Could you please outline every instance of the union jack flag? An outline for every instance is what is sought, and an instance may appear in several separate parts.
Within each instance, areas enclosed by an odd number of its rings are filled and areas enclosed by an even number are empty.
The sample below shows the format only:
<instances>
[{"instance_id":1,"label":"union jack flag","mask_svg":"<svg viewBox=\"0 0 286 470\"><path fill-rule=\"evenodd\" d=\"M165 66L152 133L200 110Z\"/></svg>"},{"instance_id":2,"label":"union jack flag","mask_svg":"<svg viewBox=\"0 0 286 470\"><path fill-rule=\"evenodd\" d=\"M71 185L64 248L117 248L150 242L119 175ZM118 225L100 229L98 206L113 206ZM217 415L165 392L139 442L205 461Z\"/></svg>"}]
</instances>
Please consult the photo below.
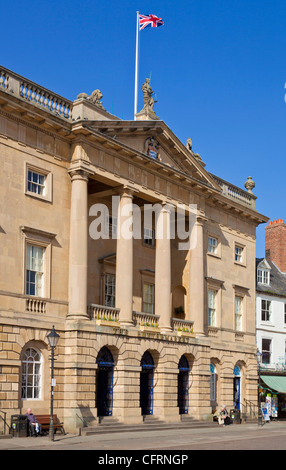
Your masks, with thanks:
<instances>
[{"instance_id":1,"label":"union jack flag","mask_svg":"<svg viewBox=\"0 0 286 470\"><path fill-rule=\"evenodd\" d=\"M164 24L162 20L162 18L158 18L157 16L151 14L147 16L145 15L141 15L140 13L139 18L139 29L141 30L147 27L158 27L163 25Z\"/></svg>"}]
</instances>

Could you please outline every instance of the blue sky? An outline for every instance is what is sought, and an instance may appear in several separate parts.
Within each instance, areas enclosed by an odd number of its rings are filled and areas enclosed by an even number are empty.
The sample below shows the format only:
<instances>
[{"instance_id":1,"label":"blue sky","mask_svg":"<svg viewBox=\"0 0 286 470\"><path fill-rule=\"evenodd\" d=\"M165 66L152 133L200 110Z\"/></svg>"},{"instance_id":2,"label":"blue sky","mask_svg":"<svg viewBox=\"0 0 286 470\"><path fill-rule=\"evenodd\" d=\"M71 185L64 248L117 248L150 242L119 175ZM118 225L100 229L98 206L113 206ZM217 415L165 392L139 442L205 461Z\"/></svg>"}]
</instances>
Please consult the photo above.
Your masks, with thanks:
<instances>
[{"instance_id":1,"label":"blue sky","mask_svg":"<svg viewBox=\"0 0 286 470\"><path fill-rule=\"evenodd\" d=\"M153 13L163 18L164 26L157 29L148 28L140 32L139 89L138 110L143 106L141 85L149 76L158 101L154 108L157 114L173 131L184 144L190 136L193 140L193 150L201 155L207 170L243 188L247 177L251 175L256 184L257 210L272 219L286 218L285 197L285 154L286 134L285 130L286 112L285 94L286 70L286 0L192 0L184 1L82 0L16 1L11 4L2 0L1 11L1 65L72 100L81 92L89 93L98 88L103 92L103 104L106 109L124 120L133 119L134 99L135 43L136 11L145 14ZM257 256L264 256L264 225L257 229Z\"/></svg>"}]
</instances>

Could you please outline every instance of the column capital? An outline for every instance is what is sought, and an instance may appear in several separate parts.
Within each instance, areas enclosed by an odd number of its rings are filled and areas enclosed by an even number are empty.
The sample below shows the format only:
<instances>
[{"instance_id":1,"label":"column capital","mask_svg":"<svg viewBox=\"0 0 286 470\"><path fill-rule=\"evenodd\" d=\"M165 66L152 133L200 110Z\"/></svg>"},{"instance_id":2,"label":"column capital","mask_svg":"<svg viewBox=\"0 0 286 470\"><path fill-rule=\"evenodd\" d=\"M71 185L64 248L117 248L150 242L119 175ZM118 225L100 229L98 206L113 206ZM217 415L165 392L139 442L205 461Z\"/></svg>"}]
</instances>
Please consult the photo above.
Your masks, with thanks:
<instances>
[{"instance_id":1,"label":"column capital","mask_svg":"<svg viewBox=\"0 0 286 470\"><path fill-rule=\"evenodd\" d=\"M93 175L94 175L94 171L91 170L87 165L82 162L77 162L76 164L72 164L70 168L67 170L70 176L72 182L73 181L77 179L80 179L88 181L89 177Z\"/></svg>"},{"instance_id":2,"label":"column capital","mask_svg":"<svg viewBox=\"0 0 286 470\"><path fill-rule=\"evenodd\" d=\"M127 185L123 185L117 188L116 189L116 193L122 197L126 197L133 198L134 194L138 193L140 191L138 190L132 186Z\"/></svg>"},{"instance_id":3,"label":"column capital","mask_svg":"<svg viewBox=\"0 0 286 470\"><path fill-rule=\"evenodd\" d=\"M171 211L176 209L176 205L174 203L167 201L163 200L162 202L161 200L162 210L169 213L171 212Z\"/></svg>"},{"instance_id":4,"label":"column capital","mask_svg":"<svg viewBox=\"0 0 286 470\"><path fill-rule=\"evenodd\" d=\"M198 210L197 212L196 219L196 223L199 225L203 225L208 220L207 216L206 216L204 211L202 211Z\"/></svg>"}]
</instances>

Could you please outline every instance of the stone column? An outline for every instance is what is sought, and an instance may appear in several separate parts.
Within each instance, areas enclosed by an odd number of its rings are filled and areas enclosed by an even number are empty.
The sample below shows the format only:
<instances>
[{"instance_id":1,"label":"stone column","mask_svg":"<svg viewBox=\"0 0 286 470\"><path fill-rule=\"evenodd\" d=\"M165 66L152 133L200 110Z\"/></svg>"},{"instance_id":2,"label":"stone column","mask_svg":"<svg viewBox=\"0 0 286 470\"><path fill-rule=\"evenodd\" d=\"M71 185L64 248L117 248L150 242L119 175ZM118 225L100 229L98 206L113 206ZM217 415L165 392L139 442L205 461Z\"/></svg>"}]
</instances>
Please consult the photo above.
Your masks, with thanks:
<instances>
[{"instance_id":1,"label":"stone column","mask_svg":"<svg viewBox=\"0 0 286 470\"><path fill-rule=\"evenodd\" d=\"M155 269L155 313L160 316L159 325L162 331L171 331L171 259L171 226L170 219L171 207L165 203L160 210L159 214L157 215L156 226L156 246Z\"/></svg>"},{"instance_id":2,"label":"stone column","mask_svg":"<svg viewBox=\"0 0 286 470\"><path fill-rule=\"evenodd\" d=\"M88 318L87 311L87 278L88 256L88 192L87 188L88 182L88 173L80 169L70 170L70 173L72 185L71 194L70 232L69 270L69 306L68 317L81 317Z\"/></svg>"},{"instance_id":3,"label":"stone column","mask_svg":"<svg viewBox=\"0 0 286 470\"><path fill-rule=\"evenodd\" d=\"M132 209L133 193L128 189L123 189L120 194L120 201L118 206L117 223L117 236L116 259L116 308L120 308L119 320L121 325L132 325L133 295L133 231L132 226L133 216Z\"/></svg>"},{"instance_id":4,"label":"stone column","mask_svg":"<svg viewBox=\"0 0 286 470\"><path fill-rule=\"evenodd\" d=\"M196 334L204 335L204 328L205 312L204 301L205 293L204 270L204 257L203 234L203 226L205 218L206 217L198 215L196 223L192 233L192 244L191 242L192 249L190 259L190 307L189 318L194 321L194 325L193 329Z\"/></svg>"}]
</instances>

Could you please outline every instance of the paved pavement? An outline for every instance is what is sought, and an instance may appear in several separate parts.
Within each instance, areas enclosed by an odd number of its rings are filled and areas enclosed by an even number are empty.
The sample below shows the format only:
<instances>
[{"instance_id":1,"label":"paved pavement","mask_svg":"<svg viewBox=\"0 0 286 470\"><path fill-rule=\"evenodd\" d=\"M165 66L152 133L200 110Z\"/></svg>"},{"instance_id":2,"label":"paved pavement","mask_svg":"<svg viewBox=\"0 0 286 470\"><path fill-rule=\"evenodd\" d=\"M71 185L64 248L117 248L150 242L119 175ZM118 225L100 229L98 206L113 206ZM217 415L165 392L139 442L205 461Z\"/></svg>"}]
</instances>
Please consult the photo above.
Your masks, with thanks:
<instances>
[{"instance_id":1,"label":"paved pavement","mask_svg":"<svg viewBox=\"0 0 286 470\"><path fill-rule=\"evenodd\" d=\"M286 422L270 422L261 427L256 424L235 424L225 427L218 426L210 428L157 430L134 432L121 432L83 436L68 434L64 436L55 434L55 441L50 441L48 436L34 438L30 437L22 438L0 439L0 450L91 450L96 451L97 459L103 458L115 458L116 455L128 458L128 455L145 457L145 464L151 464L155 462L147 461L152 455L156 455L162 451L171 455L177 454L190 456L190 451L199 450L286 450ZM126 461L118 462L129 469L134 468ZM113 464L117 462L98 461L98 463Z\"/></svg>"}]
</instances>

